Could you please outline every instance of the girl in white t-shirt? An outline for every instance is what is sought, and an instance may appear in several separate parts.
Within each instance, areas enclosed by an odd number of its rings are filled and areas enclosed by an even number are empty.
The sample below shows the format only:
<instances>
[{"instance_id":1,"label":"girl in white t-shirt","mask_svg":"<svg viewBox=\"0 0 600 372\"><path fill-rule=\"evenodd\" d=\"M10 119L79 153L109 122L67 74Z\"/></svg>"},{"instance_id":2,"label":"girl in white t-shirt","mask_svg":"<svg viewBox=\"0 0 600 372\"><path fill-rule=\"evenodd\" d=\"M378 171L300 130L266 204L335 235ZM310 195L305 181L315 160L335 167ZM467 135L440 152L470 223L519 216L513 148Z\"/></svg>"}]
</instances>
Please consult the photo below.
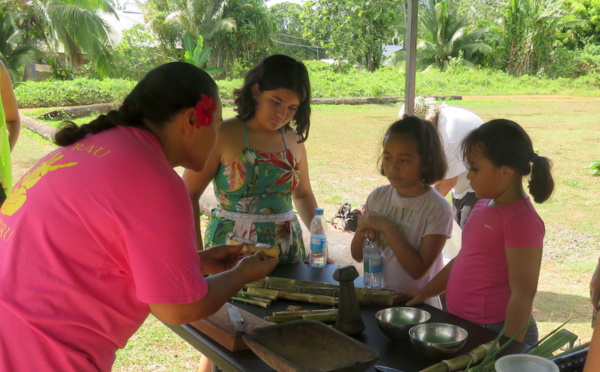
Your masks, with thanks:
<instances>
[{"instance_id":1,"label":"girl in white t-shirt","mask_svg":"<svg viewBox=\"0 0 600 372\"><path fill-rule=\"evenodd\" d=\"M351 244L352 257L360 263L363 259L362 246L365 238L377 241L381 246L383 253L383 287L395 290L420 289L441 270L443 265L441 251L452 230L452 212L449 204L431 185L443 178L447 169L446 160L436 128L429 122L413 116L407 116L392 124L386 132L382 144L382 153L378 162L381 174L387 177L391 184L379 187L370 193L365 206L365 215L360 218L357 230ZM427 302L434 306L441 307L441 301L436 297Z\"/></svg>"}]
</instances>

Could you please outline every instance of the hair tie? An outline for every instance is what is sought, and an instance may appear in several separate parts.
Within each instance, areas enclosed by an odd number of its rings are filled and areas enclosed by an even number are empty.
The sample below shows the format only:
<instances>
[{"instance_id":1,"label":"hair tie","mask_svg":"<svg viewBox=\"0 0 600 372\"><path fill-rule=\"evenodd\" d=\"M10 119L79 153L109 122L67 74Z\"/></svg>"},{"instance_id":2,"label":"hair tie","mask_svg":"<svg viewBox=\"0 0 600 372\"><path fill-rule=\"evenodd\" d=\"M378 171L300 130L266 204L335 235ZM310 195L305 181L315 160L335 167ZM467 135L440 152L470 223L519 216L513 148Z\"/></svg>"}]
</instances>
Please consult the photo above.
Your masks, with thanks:
<instances>
[{"instance_id":1,"label":"hair tie","mask_svg":"<svg viewBox=\"0 0 600 372\"><path fill-rule=\"evenodd\" d=\"M534 163L539 159L539 155L538 154L534 152L531 156L530 159L531 162Z\"/></svg>"},{"instance_id":2,"label":"hair tie","mask_svg":"<svg viewBox=\"0 0 600 372\"><path fill-rule=\"evenodd\" d=\"M215 111L216 107L214 103L213 97L203 94L202 93L201 98L196 105L195 117L198 119L198 123L196 124L196 128L200 128L202 126L209 126L212 121L213 115L214 110Z\"/></svg>"}]
</instances>

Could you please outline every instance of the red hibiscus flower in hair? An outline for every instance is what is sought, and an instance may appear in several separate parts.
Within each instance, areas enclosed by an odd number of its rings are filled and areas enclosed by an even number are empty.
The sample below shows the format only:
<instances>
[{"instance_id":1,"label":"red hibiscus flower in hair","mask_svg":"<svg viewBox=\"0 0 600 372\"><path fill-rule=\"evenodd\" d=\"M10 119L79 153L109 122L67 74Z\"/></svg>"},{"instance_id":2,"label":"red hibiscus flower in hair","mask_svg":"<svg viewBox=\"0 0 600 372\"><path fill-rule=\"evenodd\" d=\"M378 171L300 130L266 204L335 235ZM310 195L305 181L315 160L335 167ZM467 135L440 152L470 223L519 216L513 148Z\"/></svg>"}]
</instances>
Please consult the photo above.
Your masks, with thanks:
<instances>
[{"instance_id":1,"label":"red hibiscus flower in hair","mask_svg":"<svg viewBox=\"0 0 600 372\"><path fill-rule=\"evenodd\" d=\"M212 121L213 115L214 110L215 111L216 107L213 98L210 96L202 94L201 99L197 102L195 116L199 120L195 127L199 128L202 126L209 126Z\"/></svg>"}]
</instances>

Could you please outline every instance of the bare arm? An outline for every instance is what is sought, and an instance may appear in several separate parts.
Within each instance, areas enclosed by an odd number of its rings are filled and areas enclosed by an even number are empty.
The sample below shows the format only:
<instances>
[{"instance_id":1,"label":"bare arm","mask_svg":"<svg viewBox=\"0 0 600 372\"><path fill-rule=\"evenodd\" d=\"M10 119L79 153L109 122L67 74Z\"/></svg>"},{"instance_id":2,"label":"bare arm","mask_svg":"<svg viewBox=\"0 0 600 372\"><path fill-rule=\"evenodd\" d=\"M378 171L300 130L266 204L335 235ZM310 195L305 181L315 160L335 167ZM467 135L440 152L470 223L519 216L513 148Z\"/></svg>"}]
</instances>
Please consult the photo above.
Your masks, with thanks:
<instances>
[{"instance_id":1,"label":"bare arm","mask_svg":"<svg viewBox=\"0 0 600 372\"><path fill-rule=\"evenodd\" d=\"M595 311L599 311L600 293L600 259L590 282L590 300Z\"/></svg>"},{"instance_id":2,"label":"bare arm","mask_svg":"<svg viewBox=\"0 0 600 372\"><path fill-rule=\"evenodd\" d=\"M309 228L312 220L314 216L314 212L318 205L311 186L306 152L304 144L302 143L297 146L297 155L299 162L299 183L295 190L293 191L292 196L294 204L305 226Z\"/></svg>"},{"instance_id":3,"label":"bare arm","mask_svg":"<svg viewBox=\"0 0 600 372\"><path fill-rule=\"evenodd\" d=\"M438 182L434 185L434 187L441 195L445 197L452 189L457 184L458 176L449 179L445 179Z\"/></svg>"},{"instance_id":4,"label":"bare arm","mask_svg":"<svg viewBox=\"0 0 600 372\"><path fill-rule=\"evenodd\" d=\"M538 248L528 247L526 248L507 248L506 253L508 268L509 282L511 293L505 316L506 328L505 335L510 337L518 333L521 329L527 325L530 319L533 303L537 288L542 256L542 249ZM522 341L525 335L524 331L516 340Z\"/></svg>"},{"instance_id":5,"label":"bare arm","mask_svg":"<svg viewBox=\"0 0 600 372\"><path fill-rule=\"evenodd\" d=\"M454 259L453 259L422 289L418 291L399 291L409 295L413 298L405 304L408 306L410 306L421 303L432 297L439 295L445 292L448 281L453 265Z\"/></svg>"},{"instance_id":6,"label":"bare arm","mask_svg":"<svg viewBox=\"0 0 600 372\"><path fill-rule=\"evenodd\" d=\"M366 236L362 233L370 230L377 231L385 234L387 240L396 258L400 264L412 278L418 279L427 273L441 252L448 237L441 235L428 235L423 237L417 250L411 246L396 225L394 221L384 216L377 215L361 216L356 233L371 238L370 236Z\"/></svg>"},{"instance_id":7,"label":"bare arm","mask_svg":"<svg viewBox=\"0 0 600 372\"><path fill-rule=\"evenodd\" d=\"M213 314L227 301L242 288L244 284L261 279L270 273L277 263L278 259L267 257L262 251L245 258L237 264L234 268L215 275L212 275L207 278L208 292L204 298L198 301L187 304L149 304L151 310L156 317L167 324L174 325L186 324Z\"/></svg>"},{"instance_id":8,"label":"bare arm","mask_svg":"<svg viewBox=\"0 0 600 372\"><path fill-rule=\"evenodd\" d=\"M202 251L203 247L202 233L200 227L200 205L199 200L209 184L214 177L220 165L221 152L222 146L220 136L215 148L211 153L205 165L204 169L200 172L196 172L186 169L182 176L190 197L194 216L194 224L196 232L196 249Z\"/></svg>"},{"instance_id":9,"label":"bare arm","mask_svg":"<svg viewBox=\"0 0 600 372\"><path fill-rule=\"evenodd\" d=\"M587 356L585 366L583 372L594 372L600 370L600 322L596 322L593 333L589 350Z\"/></svg>"},{"instance_id":10,"label":"bare arm","mask_svg":"<svg viewBox=\"0 0 600 372\"><path fill-rule=\"evenodd\" d=\"M0 86L2 98L2 103L5 114L6 122L8 133L8 138L11 151L13 150L19 136L20 130L20 120L17 103L15 98L9 73L5 66L0 61L1 75L1 82Z\"/></svg>"},{"instance_id":11,"label":"bare arm","mask_svg":"<svg viewBox=\"0 0 600 372\"><path fill-rule=\"evenodd\" d=\"M352 239L351 244L351 254L354 260L358 262L362 262L363 260L363 251L362 251L364 240L365 240L362 234L357 234L355 233Z\"/></svg>"}]
</instances>

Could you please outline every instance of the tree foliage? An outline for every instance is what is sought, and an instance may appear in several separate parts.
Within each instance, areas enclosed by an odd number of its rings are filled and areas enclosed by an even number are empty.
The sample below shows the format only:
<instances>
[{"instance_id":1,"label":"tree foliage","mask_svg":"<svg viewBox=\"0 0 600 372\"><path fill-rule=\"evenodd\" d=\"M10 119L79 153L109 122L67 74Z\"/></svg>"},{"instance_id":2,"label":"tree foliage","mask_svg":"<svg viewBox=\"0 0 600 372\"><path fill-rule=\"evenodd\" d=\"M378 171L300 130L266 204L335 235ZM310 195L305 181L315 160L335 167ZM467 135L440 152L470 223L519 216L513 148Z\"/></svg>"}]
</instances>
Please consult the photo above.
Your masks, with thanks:
<instances>
[{"instance_id":1,"label":"tree foliage","mask_svg":"<svg viewBox=\"0 0 600 372\"><path fill-rule=\"evenodd\" d=\"M480 54L492 52L490 46L482 42L482 35L488 30L483 28L469 30L468 14L458 14L455 1L450 0L425 0L422 4L419 17L420 29L419 27L421 41L418 47L419 51L419 64L432 65L445 69L452 58L457 59L468 65L472 65Z\"/></svg>"},{"instance_id":2,"label":"tree foliage","mask_svg":"<svg viewBox=\"0 0 600 372\"><path fill-rule=\"evenodd\" d=\"M201 36L207 41L218 32L230 32L236 29L236 24L234 20L223 16L224 9L228 2L227 0L150 0L141 6L145 17L151 28L156 35L164 52L172 58L179 60L183 60L185 52L183 46L185 34L189 34L196 39Z\"/></svg>"},{"instance_id":3,"label":"tree foliage","mask_svg":"<svg viewBox=\"0 0 600 372\"><path fill-rule=\"evenodd\" d=\"M564 0L563 9L566 13L563 21L576 21L575 23L560 29L563 33L561 37L563 45L570 49L581 49L589 45L593 45L600 46L600 0Z\"/></svg>"},{"instance_id":4,"label":"tree foliage","mask_svg":"<svg viewBox=\"0 0 600 372\"><path fill-rule=\"evenodd\" d=\"M274 38L277 28L275 20L262 0L229 0L223 11L223 16L234 20L236 24L235 32L215 34L212 38L204 40L213 47L213 55L216 66L223 68L227 76L235 76L245 73L248 68L254 65L273 52Z\"/></svg>"},{"instance_id":5,"label":"tree foliage","mask_svg":"<svg viewBox=\"0 0 600 372\"><path fill-rule=\"evenodd\" d=\"M172 61L163 51L159 46L158 40L155 35L151 32L146 25L139 24L127 30L124 30L121 41L115 50L113 67L109 72L108 77L115 78L129 79L137 81L141 79L148 71L161 64Z\"/></svg>"},{"instance_id":6,"label":"tree foliage","mask_svg":"<svg viewBox=\"0 0 600 372\"><path fill-rule=\"evenodd\" d=\"M508 0L503 22L504 28L502 32L503 36L500 53L505 58L505 70L512 74L519 75L537 72L547 66L557 38L557 30L561 24L563 13L561 8L562 0Z\"/></svg>"},{"instance_id":7,"label":"tree foliage","mask_svg":"<svg viewBox=\"0 0 600 372\"><path fill-rule=\"evenodd\" d=\"M273 16L277 26L277 32L275 38L275 52L284 54L300 60L320 59L324 57L324 51L314 45L304 34L304 24L302 20L303 9L301 5L294 3L285 2L274 5L270 8L270 12Z\"/></svg>"},{"instance_id":8,"label":"tree foliage","mask_svg":"<svg viewBox=\"0 0 600 372\"><path fill-rule=\"evenodd\" d=\"M168 55L179 60L184 60L184 39L186 34L190 34L195 41L202 37L206 48L210 47L212 51L211 56L208 62L209 66L222 68L229 74L237 64L248 65L255 63L271 51L273 34L277 28L262 0L150 0L143 6L144 14L158 38L161 46Z\"/></svg>"},{"instance_id":9,"label":"tree foliage","mask_svg":"<svg viewBox=\"0 0 600 372\"><path fill-rule=\"evenodd\" d=\"M405 3L393 0L314 0L304 4L305 14L303 18L307 25L307 36L324 46L331 57L337 60L346 60L351 63L355 63L370 71L377 69L381 64L383 45L389 43L393 34L393 28L401 19L402 10Z\"/></svg>"},{"instance_id":10,"label":"tree foliage","mask_svg":"<svg viewBox=\"0 0 600 372\"><path fill-rule=\"evenodd\" d=\"M0 10L0 59L7 68L12 80L16 81L20 80L19 73L23 67L29 64L33 60L35 49L31 43L24 40L23 36L15 26L17 15L12 15L4 11Z\"/></svg>"},{"instance_id":11,"label":"tree foliage","mask_svg":"<svg viewBox=\"0 0 600 372\"><path fill-rule=\"evenodd\" d=\"M12 1L3 0L2 5L19 16L17 26L22 37L25 42L31 42L42 41L49 53L56 61L60 51L64 49L66 65L70 67L83 65L83 55L86 54L90 59L99 73L103 74L107 72L111 61L113 46L110 35L111 31L110 27L99 15L99 11L116 14L108 0L22 0Z\"/></svg>"}]
</instances>

